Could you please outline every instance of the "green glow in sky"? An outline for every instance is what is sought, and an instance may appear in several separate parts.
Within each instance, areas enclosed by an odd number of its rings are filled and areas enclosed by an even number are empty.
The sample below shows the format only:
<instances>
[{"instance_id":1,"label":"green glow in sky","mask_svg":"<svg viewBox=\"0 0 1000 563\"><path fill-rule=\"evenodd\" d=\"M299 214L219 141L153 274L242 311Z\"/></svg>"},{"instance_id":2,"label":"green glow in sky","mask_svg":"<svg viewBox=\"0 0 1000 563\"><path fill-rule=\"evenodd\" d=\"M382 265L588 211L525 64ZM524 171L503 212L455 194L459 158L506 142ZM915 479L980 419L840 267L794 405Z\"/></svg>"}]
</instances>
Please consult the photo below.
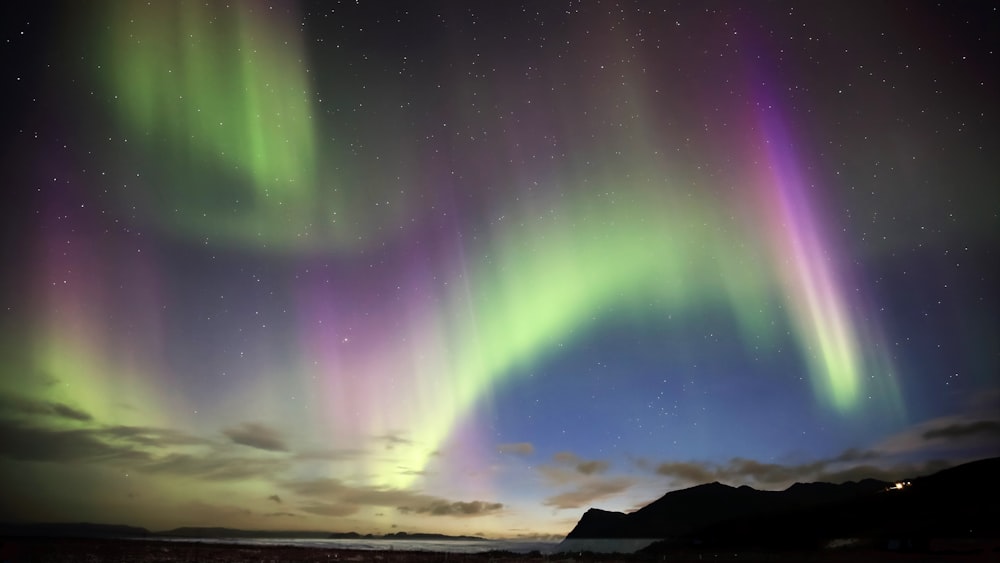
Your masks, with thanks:
<instances>
[{"instance_id":1,"label":"green glow in sky","mask_svg":"<svg viewBox=\"0 0 1000 563\"><path fill-rule=\"evenodd\" d=\"M237 173L250 178L257 200L270 205L297 205L307 198L315 181L315 150L311 117L311 95L299 46L294 43L295 34L276 26L277 17L262 22L249 5L240 4L230 7L187 1L163 4L155 11L133 3L118 4L122 12L116 20L115 79L122 91L122 107L132 121L155 138L163 138L173 151L189 150L227 163Z\"/></svg>"},{"instance_id":2,"label":"green glow in sky","mask_svg":"<svg viewBox=\"0 0 1000 563\"><path fill-rule=\"evenodd\" d=\"M411 427L415 443L440 445L455 428L456 423L490 396L492 389L581 338L598 323L624 319L661 319L673 314L679 323L700 306L725 306L740 323L747 346L769 340L771 306L770 281L762 251L734 220L721 217L708 205L648 193L638 196L627 186L618 202L589 195L561 208L527 209L498 223L492 244L476 249L480 253L468 266L469 285L457 284L444 316L434 323L448 349L436 371L436 380L420 387L431 391L426 401L414 401ZM413 450L412 467L423 468L430 461L434 449ZM413 480L413 475L400 475L391 485L408 486ZM393 473L385 466L381 475ZM669 185L659 192L670 193Z\"/></svg>"}]
</instances>

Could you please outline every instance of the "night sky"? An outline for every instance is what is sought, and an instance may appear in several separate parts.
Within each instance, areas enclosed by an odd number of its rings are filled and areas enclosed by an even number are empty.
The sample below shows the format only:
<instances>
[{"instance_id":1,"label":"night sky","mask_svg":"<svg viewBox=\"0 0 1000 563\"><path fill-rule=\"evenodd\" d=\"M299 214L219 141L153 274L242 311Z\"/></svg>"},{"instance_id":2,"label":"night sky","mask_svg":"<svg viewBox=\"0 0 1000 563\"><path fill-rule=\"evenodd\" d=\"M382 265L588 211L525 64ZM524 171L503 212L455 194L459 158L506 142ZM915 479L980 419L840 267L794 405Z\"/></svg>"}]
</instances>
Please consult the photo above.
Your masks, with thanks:
<instances>
[{"instance_id":1,"label":"night sky","mask_svg":"<svg viewBox=\"0 0 1000 563\"><path fill-rule=\"evenodd\" d=\"M2 228L0 290L0 519L121 523L161 529L190 525L370 532L421 531L508 537L564 535L588 507L630 511L673 489L714 481L774 490L802 481L909 477L1000 452L1000 105L1000 13L992 2L590 2L35 2L3 8Z\"/></svg>"}]
</instances>

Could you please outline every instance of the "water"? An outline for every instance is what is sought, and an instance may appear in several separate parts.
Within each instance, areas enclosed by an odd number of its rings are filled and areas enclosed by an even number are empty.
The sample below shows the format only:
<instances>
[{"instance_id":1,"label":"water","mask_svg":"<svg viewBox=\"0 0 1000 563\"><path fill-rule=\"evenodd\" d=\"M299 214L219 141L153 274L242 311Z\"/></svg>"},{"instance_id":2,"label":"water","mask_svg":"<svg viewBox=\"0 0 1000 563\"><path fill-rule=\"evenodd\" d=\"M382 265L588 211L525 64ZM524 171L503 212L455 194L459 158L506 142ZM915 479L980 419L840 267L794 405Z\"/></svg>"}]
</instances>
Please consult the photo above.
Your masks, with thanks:
<instances>
[{"instance_id":1,"label":"water","mask_svg":"<svg viewBox=\"0 0 1000 563\"><path fill-rule=\"evenodd\" d=\"M162 538L163 541L175 541L233 545L248 545L291 546L334 549L384 551L424 551L448 553L478 553L492 551L506 551L516 553L528 553L534 551L545 553L553 553L560 543L553 542L502 540L452 540L446 541L424 540L339 539L264 538Z\"/></svg>"}]
</instances>

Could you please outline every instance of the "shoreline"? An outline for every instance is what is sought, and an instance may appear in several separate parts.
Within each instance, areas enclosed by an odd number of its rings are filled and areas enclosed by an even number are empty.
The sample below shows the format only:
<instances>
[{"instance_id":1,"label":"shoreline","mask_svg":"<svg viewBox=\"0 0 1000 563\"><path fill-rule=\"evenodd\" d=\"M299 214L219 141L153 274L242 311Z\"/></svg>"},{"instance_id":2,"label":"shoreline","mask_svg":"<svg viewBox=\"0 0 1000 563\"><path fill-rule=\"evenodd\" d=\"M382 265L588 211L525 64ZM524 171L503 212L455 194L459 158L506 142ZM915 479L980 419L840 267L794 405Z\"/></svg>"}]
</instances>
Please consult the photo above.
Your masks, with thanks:
<instances>
[{"instance_id":1,"label":"shoreline","mask_svg":"<svg viewBox=\"0 0 1000 563\"><path fill-rule=\"evenodd\" d=\"M661 560L682 563L701 561L737 561L745 563L781 562L832 563L853 561L917 563L947 561L970 562L995 561L997 550L989 548L962 553L948 552L901 552L873 550L773 551L682 550L658 555L582 553L517 553L498 551L466 553L401 550L367 550L285 545L256 545L172 539L167 541L143 538L132 539L29 537L0 537L0 561L14 563L25 562L72 563L94 562L149 563L211 562L226 563L330 562L427 563L439 561L481 563L519 563L537 561L599 561L607 563Z\"/></svg>"},{"instance_id":2,"label":"shoreline","mask_svg":"<svg viewBox=\"0 0 1000 563\"><path fill-rule=\"evenodd\" d=\"M100 562L145 563L203 562L240 563L303 562L307 563L340 561L344 562L417 563L440 561L465 562L502 562L551 560L549 556L537 553L525 554L498 552L461 553L405 550L367 550L309 546L226 543L224 539L205 541L196 538L173 539L124 538L1 537L0 542L0 562L38 561L55 563ZM599 560L610 562L627 560L608 557Z\"/></svg>"}]
</instances>

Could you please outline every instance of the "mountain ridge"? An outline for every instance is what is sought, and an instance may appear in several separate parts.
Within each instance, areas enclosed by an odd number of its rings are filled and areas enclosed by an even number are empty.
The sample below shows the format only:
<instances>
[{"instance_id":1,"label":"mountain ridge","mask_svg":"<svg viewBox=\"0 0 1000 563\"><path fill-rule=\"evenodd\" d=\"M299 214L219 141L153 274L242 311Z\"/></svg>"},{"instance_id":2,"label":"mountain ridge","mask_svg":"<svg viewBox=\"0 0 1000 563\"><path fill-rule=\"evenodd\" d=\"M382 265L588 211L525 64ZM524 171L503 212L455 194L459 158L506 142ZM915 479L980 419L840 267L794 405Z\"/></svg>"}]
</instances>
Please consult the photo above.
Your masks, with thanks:
<instances>
[{"instance_id":1,"label":"mountain ridge","mask_svg":"<svg viewBox=\"0 0 1000 563\"><path fill-rule=\"evenodd\" d=\"M960 465L926 476L909 479L899 484L872 479L840 483L796 483L781 491L761 491L748 486L733 487L716 481L667 493L636 511L627 514L589 508L564 540L563 545L595 540L661 540L648 548L654 552L678 545L761 546L818 547L837 538L850 537L884 538L889 537L1000 537L1000 509L993 503L975 501L1000 497L1000 486L995 476L1000 474L1000 458L990 458Z\"/></svg>"}]
</instances>

